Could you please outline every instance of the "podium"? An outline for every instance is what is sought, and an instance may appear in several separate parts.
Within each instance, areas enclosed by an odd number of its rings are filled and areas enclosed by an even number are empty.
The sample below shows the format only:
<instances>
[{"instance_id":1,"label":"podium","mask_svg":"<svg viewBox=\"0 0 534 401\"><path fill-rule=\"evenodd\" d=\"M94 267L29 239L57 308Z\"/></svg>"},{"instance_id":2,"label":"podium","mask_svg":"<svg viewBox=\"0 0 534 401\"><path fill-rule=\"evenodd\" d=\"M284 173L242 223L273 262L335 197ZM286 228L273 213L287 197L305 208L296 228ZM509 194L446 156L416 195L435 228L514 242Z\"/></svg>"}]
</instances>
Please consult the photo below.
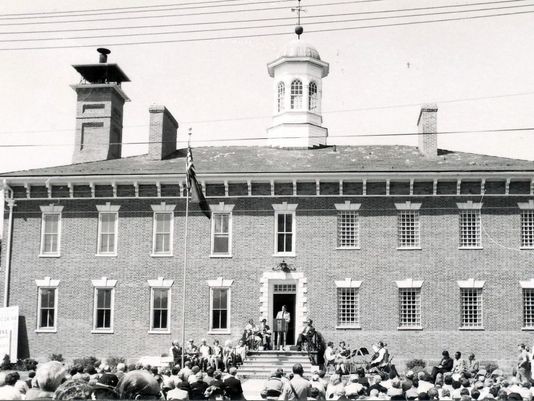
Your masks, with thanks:
<instances>
[{"instance_id":1,"label":"podium","mask_svg":"<svg viewBox=\"0 0 534 401\"><path fill-rule=\"evenodd\" d=\"M274 331L277 332L284 332L284 333L288 331L288 323L285 319L281 318L278 318L274 320Z\"/></svg>"}]
</instances>

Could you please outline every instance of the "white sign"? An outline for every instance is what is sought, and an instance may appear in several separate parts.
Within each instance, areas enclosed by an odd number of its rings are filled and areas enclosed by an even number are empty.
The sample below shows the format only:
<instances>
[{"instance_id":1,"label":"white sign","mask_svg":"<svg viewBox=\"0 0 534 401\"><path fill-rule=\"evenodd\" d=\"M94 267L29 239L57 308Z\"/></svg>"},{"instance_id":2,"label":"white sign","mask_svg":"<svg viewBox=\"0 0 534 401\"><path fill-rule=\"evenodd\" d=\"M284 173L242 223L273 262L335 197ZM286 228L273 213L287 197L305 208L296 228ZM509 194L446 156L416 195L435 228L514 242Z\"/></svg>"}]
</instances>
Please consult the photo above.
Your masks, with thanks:
<instances>
[{"instance_id":1,"label":"white sign","mask_svg":"<svg viewBox=\"0 0 534 401\"><path fill-rule=\"evenodd\" d=\"M0 308L0 360L6 354L10 356L11 363L17 362L18 329L19 313L19 306L11 306L13 307Z\"/></svg>"}]
</instances>

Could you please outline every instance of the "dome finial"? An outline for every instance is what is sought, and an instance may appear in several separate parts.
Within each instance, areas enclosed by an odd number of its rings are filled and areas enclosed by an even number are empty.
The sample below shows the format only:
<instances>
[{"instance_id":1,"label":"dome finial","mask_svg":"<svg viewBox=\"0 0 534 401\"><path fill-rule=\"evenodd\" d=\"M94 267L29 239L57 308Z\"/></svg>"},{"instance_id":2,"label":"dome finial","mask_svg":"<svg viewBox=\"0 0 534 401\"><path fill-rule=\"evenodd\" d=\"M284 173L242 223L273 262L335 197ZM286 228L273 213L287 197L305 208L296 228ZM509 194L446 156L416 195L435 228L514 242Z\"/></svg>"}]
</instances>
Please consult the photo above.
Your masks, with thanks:
<instances>
[{"instance_id":1,"label":"dome finial","mask_svg":"<svg viewBox=\"0 0 534 401\"><path fill-rule=\"evenodd\" d=\"M297 25L295 28L295 32L297 35L299 40L304 30L302 26L301 25L301 11L305 11L301 6L301 0L297 0L298 2L297 6L291 9L292 11L297 13Z\"/></svg>"}]
</instances>

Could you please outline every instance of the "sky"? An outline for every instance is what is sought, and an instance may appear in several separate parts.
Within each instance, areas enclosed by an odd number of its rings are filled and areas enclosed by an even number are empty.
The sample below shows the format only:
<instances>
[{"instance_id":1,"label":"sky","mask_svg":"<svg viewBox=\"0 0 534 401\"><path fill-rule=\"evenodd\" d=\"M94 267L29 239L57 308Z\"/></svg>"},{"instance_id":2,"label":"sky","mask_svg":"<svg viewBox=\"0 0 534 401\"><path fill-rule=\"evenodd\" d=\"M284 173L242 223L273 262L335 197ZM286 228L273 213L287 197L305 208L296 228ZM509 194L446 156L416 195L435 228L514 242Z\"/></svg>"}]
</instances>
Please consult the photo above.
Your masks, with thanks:
<instances>
[{"instance_id":1,"label":"sky","mask_svg":"<svg viewBox=\"0 0 534 401\"><path fill-rule=\"evenodd\" d=\"M108 62L118 63L131 80L122 87L131 100L124 108L124 143L148 141L148 109L151 104L164 104L180 123L178 139L185 142L188 128L193 130L193 146L230 144L263 145L264 141L251 139L264 138L271 121L274 89L266 67L294 37L295 14L291 10L298 1L234 0L174 0L143 1L93 0L89 2L58 0L3 2L0 8L0 146L0 172L69 164L72 157L75 120L75 92L68 86L80 81L71 64L97 63L97 47L104 46L112 50ZM445 149L534 160L534 131L482 132L487 130L534 127L534 0L485 1L481 0L302 0L304 39L315 46L323 60L330 63L330 75L323 79L323 125L329 129L328 144L418 144L415 136L363 137L359 135L415 132L420 105L433 102L438 104L438 131L470 131L438 136L438 146ZM11 14L154 6L167 11L110 14L106 11L67 13L49 18L22 18ZM147 145L123 145L123 156L146 153ZM204 39L208 40L121 46L116 43ZM48 46L89 46L57 49L13 50L22 47L44 47ZM210 37L279 34L271 36L214 40ZM412 22L467 17L477 18L418 24ZM202 30L212 31L154 35L158 32ZM437 13L441 14L414 17L392 18L401 15ZM479 19L485 14L517 14ZM66 32L19 33L62 29ZM12 40L56 38L44 41L14 41ZM170 27L132 28L140 26L165 25ZM102 35L96 39L67 38ZM220 31L214 29L237 27L244 29ZM286 25L259 29L259 25ZM263 19L249 24L236 21ZM4 147L7 145L30 145L34 147ZM468 7L450 7L459 4L472 4ZM137 33L151 33L144 36L131 36ZM484 8L493 10L464 12ZM369 20L338 22L365 18ZM216 140L240 139L232 142ZM419 9L401 12L392 10Z\"/></svg>"}]
</instances>

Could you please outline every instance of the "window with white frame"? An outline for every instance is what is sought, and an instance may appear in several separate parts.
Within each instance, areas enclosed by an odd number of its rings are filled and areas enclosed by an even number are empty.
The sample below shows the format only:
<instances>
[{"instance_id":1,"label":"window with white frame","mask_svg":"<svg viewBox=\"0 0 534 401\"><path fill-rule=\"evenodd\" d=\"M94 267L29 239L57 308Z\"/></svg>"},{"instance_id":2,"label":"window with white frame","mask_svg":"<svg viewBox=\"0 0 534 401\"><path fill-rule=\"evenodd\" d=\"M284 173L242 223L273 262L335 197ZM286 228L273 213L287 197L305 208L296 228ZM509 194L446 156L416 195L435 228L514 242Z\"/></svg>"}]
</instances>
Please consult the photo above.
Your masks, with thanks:
<instances>
[{"instance_id":1,"label":"window with white frame","mask_svg":"<svg viewBox=\"0 0 534 401\"><path fill-rule=\"evenodd\" d=\"M358 249L360 245L359 242L359 212L360 204L349 203L351 201L347 201L343 204L335 204L337 211L337 248L342 249Z\"/></svg>"},{"instance_id":2,"label":"window with white frame","mask_svg":"<svg viewBox=\"0 0 534 401\"><path fill-rule=\"evenodd\" d=\"M517 204L521 210L521 248L534 249L534 200L530 200L527 202L523 202Z\"/></svg>"},{"instance_id":3,"label":"window with white frame","mask_svg":"<svg viewBox=\"0 0 534 401\"><path fill-rule=\"evenodd\" d=\"M279 82L277 88L277 111L280 112L285 110L285 83L283 82Z\"/></svg>"},{"instance_id":4,"label":"window with white frame","mask_svg":"<svg viewBox=\"0 0 534 401\"><path fill-rule=\"evenodd\" d=\"M164 201L159 205L151 205L154 213L153 220L153 239L152 256L171 256L173 252L173 236L174 214L175 205L167 205Z\"/></svg>"},{"instance_id":5,"label":"window with white frame","mask_svg":"<svg viewBox=\"0 0 534 401\"><path fill-rule=\"evenodd\" d=\"M413 203L409 201L404 203L396 203L395 205L398 211L397 218L397 245L398 249L420 249L420 219L419 210L421 206L421 203Z\"/></svg>"},{"instance_id":6,"label":"window with white frame","mask_svg":"<svg viewBox=\"0 0 534 401\"><path fill-rule=\"evenodd\" d=\"M359 290L362 282L353 280L349 278L342 281L335 281L337 289L337 328L360 328L360 307Z\"/></svg>"},{"instance_id":7,"label":"window with white frame","mask_svg":"<svg viewBox=\"0 0 534 401\"><path fill-rule=\"evenodd\" d=\"M534 288L523 288L523 328L530 328L534 329Z\"/></svg>"},{"instance_id":8,"label":"window with white frame","mask_svg":"<svg viewBox=\"0 0 534 401\"><path fill-rule=\"evenodd\" d=\"M171 297L171 287L173 283L173 280L164 280L161 276L156 280L148 280L151 291L150 296L150 332L163 332L168 333L170 330L170 319Z\"/></svg>"},{"instance_id":9,"label":"window with white frame","mask_svg":"<svg viewBox=\"0 0 534 401\"><path fill-rule=\"evenodd\" d=\"M36 284L38 288L38 300L37 327L37 331L47 332L48 331L55 332L57 329L58 291L59 280L51 280L48 276L43 280L36 280Z\"/></svg>"},{"instance_id":10,"label":"window with white frame","mask_svg":"<svg viewBox=\"0 0 534 401\"><path fill-rule=\"evenodd\" d=\"M94 294L93 330L95 332L113 332L114 310L114 305L115 287L117 280L110 280L104 277L100 280L93 280Z\"/></svg>"},{"instance_id":11,"label":"window with white frame","mask_svg":"<svg viewBox=\"0 0 534 401\"><path fill-rule=\"evenodd\" d=\"M481 239L481 210L482 204L470 201L466 203L459 203L457 204L460 210L459 221L459 248L469 249L470 248L482 248Z\"/></svg>"},{"instance_id":12,"label":"window with white frame","mask_svg":"<svg viewBox=\"0 0 534 401\"><path fill-rule=\"evenodd\" d=\"M421 316L421 290L423 281L419 280L408 279L396 282L399 292L398 296L399 324L399 329L419 329L422 327Z\"/></svg>"},{"instance_id":13,"label":"window with white frame","mask_svg":"<svg viewBox=\"0 0 534 401\"><path fill-rule=\"evenodd\" d=\"M221 278L214 280L209 280L208 283L210 290L210 307L209 330L211 332L230 332L231 304L231 286L234 280L224 280Z\"/></svg>"},{"instance_id":14,"label":"window with white frame","mask_svg":"<svg viewBox=\"0 0 534 401\"><path fill-rule=\"evenodd\" d=\"M476 281L472 279L465 281L459 281L461 306L460 327L470 329L479 329L483 328L483 289L484 281Z\"/></svg>"},{"instance_id":15,"label":"window with white frame","mask_svg":"<svg viewBox=\"0 0 534 401\"><path fill-rule=\"evenodd\" d=\"M50 205L48 206L41 206L42 215L41 234L40 256L60 256L61 228L61 214L64 206L58 206Z\"/></svg>"},{"instance_id":16,"label":"window with white frame","mask_svg":"<svg viewBox=\"0 0 534 401\"><path fill-rule=\"evenodd\" d=\"M308 107L309 111L317 111L318 109L318 94L317 85L314 81L310 82L308 87L309 91Z\"/></svg>"},{"instance_id":17,"label":"window with white frame","mask_svg":"<svg viewBox=\"0 0 534 401\"><path fill-rule=\"evenodd\" d=\"M234 205L230 204L224 204L224 202L220 202L219 204L210 204L211 214L211 256L231 256L232 250L232 212Z\"/></svg>"},{"instance_id":18,"label":"window with white frame","mask_svg":"<svg viewBox=\"0 0 534 401\"><path fill-rule=\"evenodd\" d=\"M111 205L109 202L105 205L98 205L97 208L99 212L98 221L98 232L97 255L111 255L113 256L117 254L118 221L118 211L121 206Z\"/></svg>"},{"instance_id":19,"label":"window with white frame","mask_svg":"<svg viewBox=\"0 0 534 401\"><path fill-rule=\"evenodd\" d=\"M285 201L283 204L273 205L275 212L275 254L281 256L286 255L293 256L295 253L295 211L298 204L288 204Z\"/></svg>"},{"instance_id":20,"label":"window with white frame","mask_svg":"<svg viewBox=\"0 0 534 401\"><path fill-rule=\"evenodd\" d=\"M291 109L302 109L303 101L303 88L302 81L301 81L297 79L293 81L292 81L291 85L290 100L290 105Z\"/></svg>"}]
</instances>

